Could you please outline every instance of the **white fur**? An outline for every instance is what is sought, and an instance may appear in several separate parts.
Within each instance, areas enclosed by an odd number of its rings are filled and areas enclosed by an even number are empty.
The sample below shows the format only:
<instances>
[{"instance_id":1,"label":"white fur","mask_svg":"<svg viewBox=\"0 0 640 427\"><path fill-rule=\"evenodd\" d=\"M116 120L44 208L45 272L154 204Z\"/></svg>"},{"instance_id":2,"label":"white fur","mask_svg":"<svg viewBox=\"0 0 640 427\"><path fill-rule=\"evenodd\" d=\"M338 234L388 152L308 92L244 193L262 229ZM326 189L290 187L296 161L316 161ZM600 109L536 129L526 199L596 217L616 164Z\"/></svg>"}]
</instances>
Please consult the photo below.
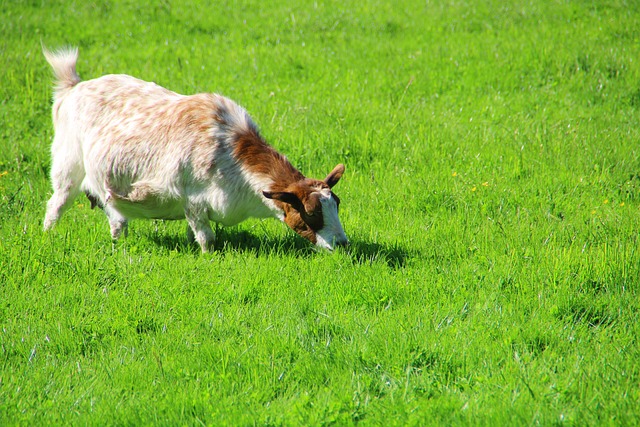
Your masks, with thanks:
<instances>
[{"instance_id":1,"label":"white fur","mask_svg":"<svg viewBox=\"0 0 640 427\"><path fill-rule=\"evenodd\" d=\"M332 196L330 190L324 188L321 192L321 196L320 200L322 207L323 218L324 226L316 234L317 245L326 249L332 250L336 244L343 245L348 241L338 216L338 209L336 200Z\"/></svg>"}]
</instances>

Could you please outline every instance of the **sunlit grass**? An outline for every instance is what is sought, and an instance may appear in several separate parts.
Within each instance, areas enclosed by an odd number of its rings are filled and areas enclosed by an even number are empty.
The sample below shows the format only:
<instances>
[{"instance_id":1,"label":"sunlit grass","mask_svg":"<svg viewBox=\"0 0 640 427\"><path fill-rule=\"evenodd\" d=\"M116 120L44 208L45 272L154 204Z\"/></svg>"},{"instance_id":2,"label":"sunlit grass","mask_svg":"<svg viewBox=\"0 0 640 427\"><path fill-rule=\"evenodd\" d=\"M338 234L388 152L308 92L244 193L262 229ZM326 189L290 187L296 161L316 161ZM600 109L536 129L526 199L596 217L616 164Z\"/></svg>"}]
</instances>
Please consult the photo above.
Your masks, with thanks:
<instances>
[{"instance_id":1,"label":"sunlit grass","mask_svg":"<svg viewBox=\"0 0 640 427\"><path fill-rule=\"evenodd\" d=\"M636 422L640 397L638 219L640 215L640 126L639 9L635 2L512 2L371 2L347 3L163 2L152 6L123 1L81 2L65 5L27 1L2 4L0 49L5 62L1 95L0 164L0 424L336 425L515 424L624 425ZM251 221L219 231L215 252L204 255L186 240L184 222L132 222L128 238L112 244L105 216L80 197L52 232L42 233L42 220L50 189L47 175L49 166L51 74L40 52L42 42L52 47L68 44L80 46L79 74L86 79L109 73L128 73L184 93L216 90L247 107L268 140L308 176L322 177L338 162L348 167L336 190L341 198L341 218L352 245L333 254L315 250L277 221Z\"/></svg>"}]
</instances>

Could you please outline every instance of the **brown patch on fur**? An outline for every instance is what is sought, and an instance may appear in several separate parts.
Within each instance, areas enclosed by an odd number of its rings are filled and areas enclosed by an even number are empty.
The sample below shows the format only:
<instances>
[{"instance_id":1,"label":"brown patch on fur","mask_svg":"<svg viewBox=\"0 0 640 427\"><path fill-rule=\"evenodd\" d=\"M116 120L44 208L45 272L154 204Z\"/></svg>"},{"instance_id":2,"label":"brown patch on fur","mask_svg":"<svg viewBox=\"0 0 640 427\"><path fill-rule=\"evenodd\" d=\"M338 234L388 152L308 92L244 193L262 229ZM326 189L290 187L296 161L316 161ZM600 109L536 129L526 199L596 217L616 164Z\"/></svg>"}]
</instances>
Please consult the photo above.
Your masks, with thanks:
<instances>
[{"instance_id":1,"label":"brown patch on fur","mask_svg":"<svg viewBox=\"0 0 640 427\"><path fill-rule=\"evenodd\" d=\"M316 231L311 228L309 224L305 222L303 218L301 213L288 204L286 204L282 206L284 207L285 215L284 220L286 224L298 234L302 237L310 241L315 245L317 241L316 235Z\"/></svg>"},{"instance_id":2,"label":"brown patch on fur","mask_svg":"<svg viewBox=\"0 0 640 427\"><path fill-rule=\"evenodd\" d=\"M304 180L305 178L283 155L279 153L265 142L257 130L258 129L243 129L236 136L236 141L233 156L252 174L267 176L273 181L273 185L270 191L281 191L293 182Z\"/></svg>"},{"instance_id":3,"label":"brown patch on fur","mask_svg":"<svg viewBox=\"0 0 640 427\"><path fill-rule=\"evenodd\" d=\"M298 234L315 244L317 240L316 233L324 227L324 221L322 207L316 185L319 181L307 179L296 183L287 191L279 194L288 194L294 196L294 203L284 203L282 206L284 210L284 222Z\"/></svg>"},{"instance_id":4,"label":"brown patch on fur","mask_svg":"<svg viewBox=\"0 0 640 427\"><path fill-rule=\"evenodd\" d=\"M325 182L311 179L303 179L290 185L283 191L274 192L264 191L265 197L272 199L284 210L284 222L298 234L315 244L317 240L316 233L324 227L324 219L319 191L329 187Z\"/></svg>"}]
</instances>

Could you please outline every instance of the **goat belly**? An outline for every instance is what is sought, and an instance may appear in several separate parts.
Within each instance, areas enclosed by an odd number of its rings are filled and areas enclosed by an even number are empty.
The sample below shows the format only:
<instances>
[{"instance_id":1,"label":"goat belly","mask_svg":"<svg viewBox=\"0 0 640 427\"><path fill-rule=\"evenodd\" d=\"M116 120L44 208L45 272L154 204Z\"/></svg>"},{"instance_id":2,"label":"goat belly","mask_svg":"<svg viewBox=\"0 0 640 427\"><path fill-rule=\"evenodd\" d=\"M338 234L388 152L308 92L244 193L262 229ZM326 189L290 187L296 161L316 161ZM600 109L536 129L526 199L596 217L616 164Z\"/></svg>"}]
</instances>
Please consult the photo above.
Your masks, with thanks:
<instances>
[{"instance_id":1,"label":"goat belly","mask_svg":"<svg viewBox=\"0 0 640 427\"><path fill-rule=\"evenodd\" d=\"M126 195L123 195L110 191L108 203L112 204L122 215L128 218L162 219L167 220L177 220L185 218L185 203L183 199L172 197L167 197L156 192L143 192L139 186Z\"/></svg>"}]
</instances>

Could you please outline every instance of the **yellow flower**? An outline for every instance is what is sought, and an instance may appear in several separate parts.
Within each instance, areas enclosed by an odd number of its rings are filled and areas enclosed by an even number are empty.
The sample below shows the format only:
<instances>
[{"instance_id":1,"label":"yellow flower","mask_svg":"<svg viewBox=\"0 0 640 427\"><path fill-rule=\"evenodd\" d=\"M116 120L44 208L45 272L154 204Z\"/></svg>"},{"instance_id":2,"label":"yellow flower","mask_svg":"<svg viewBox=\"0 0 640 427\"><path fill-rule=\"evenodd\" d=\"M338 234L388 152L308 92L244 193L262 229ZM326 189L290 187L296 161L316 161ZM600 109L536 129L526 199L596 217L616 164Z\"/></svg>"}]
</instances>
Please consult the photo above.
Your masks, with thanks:
<instances>
[{"instance_id":1,"label":"yellow flower","mask_svg":"<svg viewBox=\"0 0 640 427\"><path fill-rule=\"evenodd\" d=\"M608 198L607 200L606 198L603 202L604 204L608 204L609 202Z\"/></svg>"},{"instance_id":2,"label":"yellow flower","mask_svg":"<svg viewBox=\"0 0 640 427\"><path fill-rule=\"evenodd\" d=\"M488 182L484 182L483 184L482 182L482 186L488 187L489 185L489 183Z\"/></svg>"},{"instance_id":3,"label":"yellow flower","mask_svg":"<svg viewBox=\"0 0 640 427\"><path fill-rule=\"evenodd\" d=\"M475 186L470 190L473 192L475 192L477 189L477 187Z\"/></svg>"},{"instance_id":4,"label":"yellow flower","mask_svg":"<svg viewBox=\"0 0 640 427\"><path fill-rule=\"evenodd\" d=\"M452 174L453 177L456 177L458 175L457 172L454 171Z\"/></svg>"},{"instance_id":5,"label":"yellow flower","mask_svg":"<svg viewBox=\"0 0 640 427\"><path fill-rule=\"evenodd\" d=\"M0 172L0 177L7 175L9 172L7 171L2 171L4 172Z\"/></svg>"}]
</instances>

